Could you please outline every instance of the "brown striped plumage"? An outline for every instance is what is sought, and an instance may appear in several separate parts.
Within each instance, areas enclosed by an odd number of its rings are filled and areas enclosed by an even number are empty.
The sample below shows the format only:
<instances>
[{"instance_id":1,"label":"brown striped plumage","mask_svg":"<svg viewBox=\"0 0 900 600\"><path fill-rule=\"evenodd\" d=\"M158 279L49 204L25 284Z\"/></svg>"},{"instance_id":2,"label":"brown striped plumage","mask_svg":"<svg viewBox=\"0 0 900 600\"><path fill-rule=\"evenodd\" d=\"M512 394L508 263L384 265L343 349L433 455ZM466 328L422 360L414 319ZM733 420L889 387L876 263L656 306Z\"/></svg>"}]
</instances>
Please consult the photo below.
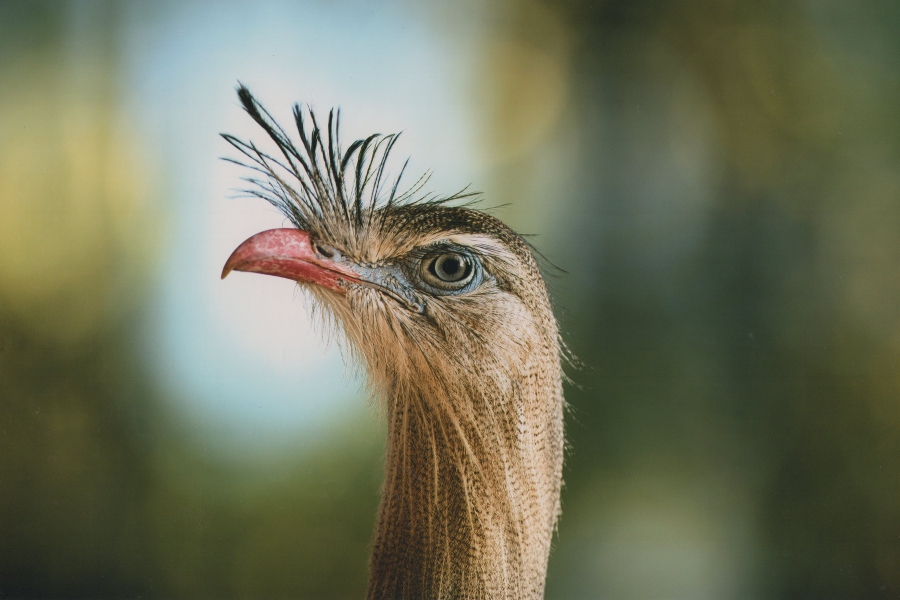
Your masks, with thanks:
<instances>
[{"instance_id":1,"label":"brown striped plumage","mask_svg":"<svg viewBox=\"0 0 900 600\"><path fill-rule=\"evenodd\" d=\"M541 599L551 541L558 515L563 455L563 402L559 333L542 276L529 246L496 218L470 208L448 206L443 200L413 198L417 190L404 195L381 181L386 155L395 138L374 136L354 144L342 155L337 138L337 122L330 119L325 140L315 123L308 138L298 106L294 109L303 146L301 153L243 86L238 92L245 108L275 141L284 157L278 160L253 146L226 136L264 176L251 191L280 207L299 229L305 231L329 260L360 275L333 288L306 283L316 302L344 334L350 348L365 366L372 389L383 403L388 424L385 480L374 544L367 597L374 599ZM437 252L458 252L478 268L470 286L452 293L432 289L420 281L417 268Z\"/></svg>"}]
</instances>

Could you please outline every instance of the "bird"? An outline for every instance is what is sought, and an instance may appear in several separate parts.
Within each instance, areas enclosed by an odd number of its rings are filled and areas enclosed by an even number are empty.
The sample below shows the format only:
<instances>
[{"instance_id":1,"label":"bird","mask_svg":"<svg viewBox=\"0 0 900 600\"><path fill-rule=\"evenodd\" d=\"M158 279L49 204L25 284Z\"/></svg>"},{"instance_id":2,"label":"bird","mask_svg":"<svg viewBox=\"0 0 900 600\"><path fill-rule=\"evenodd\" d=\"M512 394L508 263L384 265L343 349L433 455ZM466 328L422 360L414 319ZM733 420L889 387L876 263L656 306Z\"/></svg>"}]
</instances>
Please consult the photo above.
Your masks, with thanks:
<instances>
[{"instance_id":1,"label":"bird","mask_svg":"<svg viewBox=\"0 0 900 600\"><path fill-rule=\"evenodd\" d=\"M495 217L474 207L477 196L466 191L444 197L422 192L428 173L402 192L400 185L408 160L395 178L388 175L388 158L399 134L374 134L351 143L345 152L340 143L340 111L331 110L323 130L312 108L293 104L295 134L289 135L242 83L236 88L241 106L263 130L275 152L228 134L221 134L241 155L225 159L251 170L245 192L277 206L292 226L260 232L238 246L224 264L222 279L235 270L293 279L309 292L314 311L339 333L349 359L364 367L367 384L386 418L385 473L370 559L367 600L495 599L528 600L543 598L549 555L559 516L565 446L563 392L565 349L536 253L525 239Z\"/></svg>"}]
</instances>

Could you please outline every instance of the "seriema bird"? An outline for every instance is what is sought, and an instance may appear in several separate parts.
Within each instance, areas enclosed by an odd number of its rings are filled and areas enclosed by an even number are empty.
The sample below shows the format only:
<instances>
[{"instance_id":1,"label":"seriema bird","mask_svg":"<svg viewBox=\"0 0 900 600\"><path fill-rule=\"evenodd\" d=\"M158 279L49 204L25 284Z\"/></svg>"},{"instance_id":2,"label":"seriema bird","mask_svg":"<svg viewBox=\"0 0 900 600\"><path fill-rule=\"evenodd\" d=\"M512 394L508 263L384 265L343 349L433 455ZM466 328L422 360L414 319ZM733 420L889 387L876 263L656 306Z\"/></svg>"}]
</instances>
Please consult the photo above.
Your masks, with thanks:
<instances>
[{"instance_id":1,"label":"seriema bird","mask_svg":"<svg viewBox=\"0 0 900 600\"><path fill-rule=\"evenodd\" d=\"M355 142L343 153L338 138L338 118L331 112L324 134L312 113L293 106L299 148L243 85L237 90L242 106L276 144L279 153L266 153L253 143L223 136L250 161L237 162L255 170L249 192L276 205L296 228L267 230L248 239L228 259L221 277L234 270L261 273L295 280L310 291L313 301L343 334L352 353L364 365L371 389L384 405L388 429L385 476L371 560L367 599L534 599L543 597L551 540L559 513L564 446L561 342L546 288L532 251L522 238L494 217L467 206L447 205L465 194L442 198L419 195L423 179L406 192L399 192L399 180L385 181L386 161L397 135L373 135Z\"/></svg>"}]
</instances>

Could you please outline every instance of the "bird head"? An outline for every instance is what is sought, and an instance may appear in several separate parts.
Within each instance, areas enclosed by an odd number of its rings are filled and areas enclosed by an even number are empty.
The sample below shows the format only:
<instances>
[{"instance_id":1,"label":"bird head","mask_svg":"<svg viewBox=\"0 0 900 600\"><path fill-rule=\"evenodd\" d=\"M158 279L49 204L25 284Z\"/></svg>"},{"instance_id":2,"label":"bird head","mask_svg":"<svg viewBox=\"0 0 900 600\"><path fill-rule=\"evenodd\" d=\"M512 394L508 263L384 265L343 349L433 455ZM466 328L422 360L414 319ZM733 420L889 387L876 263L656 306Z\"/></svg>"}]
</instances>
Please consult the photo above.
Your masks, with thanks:
<instances>
[{"instance_id":1,"label":"bird head","mask_svg":"<svg viewBox=\"0 0 900 600\"><path fill-rule=\"evenodd\" d=\"M341 150L337 113L330 113L324 134L312 112L293 107L299 147L242 85L237 91L243 107L273 141L279 152L269 153L229 135L224 136L248 161L234 161L254 171L248 192L277 206L295 227L264 231L243 242L226 261L222 277L234 270L274 275L299 282L345 335L350 347L363 361L373 390L384 400L389 423L385 481L370 567L369 598L541 598L552 534L558 514L563 454L563 403L558 333L543 279L528 244L496 218L458 202L472 195L461 193L444 198L419 194L428 177L421 178L408 190L400 192L400 176L387 183L385 166L397 135L371 135Z\"/></svg>"},{"instance_id":2,"label":"bird head","mask_svg":"<svg viewBox=\"0 0 900 600\"><path fill-rule=\"evenodd\" d=\"M285 214L295 227L265 231L245 240L227 260L221 277L234 270L266 274L291 279L305 286L340 328L366 364L371 383L382 391L402 387L426 394L429 387L466 394L466 387L485 384L486 377L502 389L513 384L536 346L556 357L558 353L556 325L536 261L524 240L496 218L467 206L451 205L472 195L463 193L444 198L418 195L427 178L421 178L408 191L399 191L400 179L385 181L386 162L397 135L375 135L354 142L343 152L339 140L339 114L331 112L324 134L312 113L294 105L294 118L301 145L296 144L243 85L237 91L243 107L276 144L279 153L264 153L254 143L223 135L249 162L232 161L255 170L248 193L268 200Z\"/></svg>"}]
</instances>

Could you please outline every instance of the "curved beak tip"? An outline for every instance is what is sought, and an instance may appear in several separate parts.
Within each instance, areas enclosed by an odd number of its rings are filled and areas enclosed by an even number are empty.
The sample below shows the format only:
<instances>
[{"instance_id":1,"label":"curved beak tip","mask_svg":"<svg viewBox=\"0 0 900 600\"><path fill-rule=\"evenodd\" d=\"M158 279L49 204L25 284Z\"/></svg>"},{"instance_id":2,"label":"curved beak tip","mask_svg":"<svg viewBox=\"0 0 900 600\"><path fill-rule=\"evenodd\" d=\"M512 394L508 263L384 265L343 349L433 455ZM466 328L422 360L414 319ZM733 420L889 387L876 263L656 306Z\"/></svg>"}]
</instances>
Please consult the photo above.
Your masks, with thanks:
<instances>
[{"instance_id":1,"label":"curved beak tip","mask_svg":"<svg viewBox=\"0 0 900 600\"><path fill-rule=\"evenodd\" d=\"M241 270L240 268L247 260L240 261L236 256L240 253L244 253L247 242L244 242L235 249L225 262L221 274L221 279L225 279L233 270Z\"/></svg>"}]
</instances>

